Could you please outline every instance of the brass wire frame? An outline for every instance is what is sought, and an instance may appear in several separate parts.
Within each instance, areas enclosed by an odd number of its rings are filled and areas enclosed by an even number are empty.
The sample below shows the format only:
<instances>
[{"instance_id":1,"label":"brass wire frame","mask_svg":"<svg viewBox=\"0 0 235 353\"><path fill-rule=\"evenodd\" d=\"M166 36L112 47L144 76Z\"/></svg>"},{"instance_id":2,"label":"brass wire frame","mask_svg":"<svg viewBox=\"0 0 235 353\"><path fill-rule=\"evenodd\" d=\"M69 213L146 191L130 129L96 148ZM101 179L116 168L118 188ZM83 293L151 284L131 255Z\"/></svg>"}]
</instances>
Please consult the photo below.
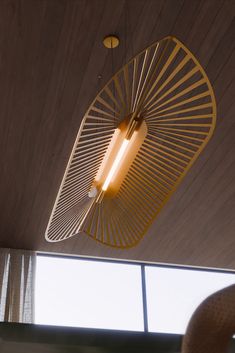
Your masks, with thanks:
<instances>
[{"instance_id":1,"label":"brass wire frame","mask_svg":"<svg viewBox=\"0 0 235 353\"><path fill-rule=\"evenodd\" d=\"M153 44L136 56L119 71L111 79L96 97L84 116L55 202L46 232L46 240L51 241L61 241L83 231L97 241L113 247L122 248L128 248L137 244L143 237L149 227L175 190L187 172L204 148L209 140L215 127L216 117L216 103L212 87L205 72L193 55L179 40L173 37L167 37ZM114 132L124 118L134 113L143 118L147 125L147 134L144 141L128 171L116 196L112 198L104 196L102 203L94 203L88 195Z\"/></svg>"}]
</instances>

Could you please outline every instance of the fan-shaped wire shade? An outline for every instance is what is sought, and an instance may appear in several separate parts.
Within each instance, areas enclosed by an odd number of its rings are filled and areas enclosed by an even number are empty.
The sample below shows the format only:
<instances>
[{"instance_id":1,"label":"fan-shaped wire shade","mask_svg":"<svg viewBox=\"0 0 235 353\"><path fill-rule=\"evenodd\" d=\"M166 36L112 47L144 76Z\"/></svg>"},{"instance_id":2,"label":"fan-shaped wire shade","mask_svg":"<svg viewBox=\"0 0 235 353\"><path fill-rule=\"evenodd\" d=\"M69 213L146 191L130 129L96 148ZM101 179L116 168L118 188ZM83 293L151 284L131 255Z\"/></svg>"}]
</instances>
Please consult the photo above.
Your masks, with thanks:
<instances>
[{"instance_id":1,"label":"fan-shaped wire shade","mask_svg":"<svg viewBox=\"0 0 235 353\"><path fill-rule=\"evenodd\" d=\"M63 178L46 232L46 239L50 241L60 241L75 235L81 230L96 240L111 246L122 248L127 248L136 245L144 235L150 225L179 184L210 138L215 127L216 113L215 99L211 85L204 71L192 54L180 41L173 37L167 37L144 50L126 65L116 74L112 78L97 96L87 111L83 120ZM125 118L133 114L141 116L147 127L147 133L142 144L130 166L118 191L114 197L104 196L102 202L95 202L88 196L107 150L115 130Z\"/></svg>"}]
</instances>

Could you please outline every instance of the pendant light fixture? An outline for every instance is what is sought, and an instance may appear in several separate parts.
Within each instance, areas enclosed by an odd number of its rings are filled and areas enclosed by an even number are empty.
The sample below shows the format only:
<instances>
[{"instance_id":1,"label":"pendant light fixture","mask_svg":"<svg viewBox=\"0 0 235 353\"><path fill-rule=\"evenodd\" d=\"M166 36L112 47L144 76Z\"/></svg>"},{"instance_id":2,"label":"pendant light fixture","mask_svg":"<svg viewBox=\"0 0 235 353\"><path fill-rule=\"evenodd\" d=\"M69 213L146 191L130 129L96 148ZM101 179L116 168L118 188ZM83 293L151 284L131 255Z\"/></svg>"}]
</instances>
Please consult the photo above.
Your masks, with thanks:
<instances>
[{"instance_id":1,"label":"pendant light fixture","mask_svg":"<svg viewBox=\"0 0 235 353\"><path fill-rule=\"evenodd\" d=\"M168 37L150 46L135 57L116 73L96 97L83 118L52 212L46 232L46 239L51 242L64 240L81 232L104 244L119 248L127 248L136 245L143 237L149 227L180 183L209 140L214 130L216 118L216 105L213 90L204 70L189 50L175 37Z\"/></svg>"}]
</instances>

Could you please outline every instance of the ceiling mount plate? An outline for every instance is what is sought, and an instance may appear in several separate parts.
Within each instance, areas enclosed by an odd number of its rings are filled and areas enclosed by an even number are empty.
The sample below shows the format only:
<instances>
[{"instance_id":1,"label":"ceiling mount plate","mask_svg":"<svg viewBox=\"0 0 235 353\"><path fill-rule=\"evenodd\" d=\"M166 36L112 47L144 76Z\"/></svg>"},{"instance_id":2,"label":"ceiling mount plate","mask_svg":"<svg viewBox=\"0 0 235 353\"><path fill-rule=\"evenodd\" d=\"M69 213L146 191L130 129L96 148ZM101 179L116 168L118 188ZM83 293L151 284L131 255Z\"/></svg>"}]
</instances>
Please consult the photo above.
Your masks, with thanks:
<instances>
[{"instance_id":1,"label":"ceiling mount plate","mask_svg":"<svg viewBox=\"0 0 235 353\"><path fill-rule=\"evenodd\" d=\"M119 46L120 41L118 37L114 35L110 35L106 36L103 40L103 44L106 48L111 49L115 48Z\"/></svg>"}]
</instances>

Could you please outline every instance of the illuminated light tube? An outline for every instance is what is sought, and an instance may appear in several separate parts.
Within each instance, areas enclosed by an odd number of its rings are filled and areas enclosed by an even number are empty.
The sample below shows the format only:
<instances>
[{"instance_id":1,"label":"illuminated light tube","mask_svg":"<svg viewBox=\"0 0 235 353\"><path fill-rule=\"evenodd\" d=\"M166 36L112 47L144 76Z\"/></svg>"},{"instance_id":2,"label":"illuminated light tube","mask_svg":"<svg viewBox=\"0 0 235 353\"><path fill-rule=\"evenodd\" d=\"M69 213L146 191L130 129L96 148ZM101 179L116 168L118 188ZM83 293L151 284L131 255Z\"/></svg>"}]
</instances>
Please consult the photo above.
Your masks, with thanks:
<instances>
[{"instance_id":1,"label":"illuminated light tube","mask_svg":"<svg viewBox=\"0 0 235 353\"><path fill-rule=\"evenodd\" d=\"M106 191L111 181L113 176L117 170L124 154L126 150L129 143L129 140L125 139L124 140L121 146L111 168L105 181L102 187L102 191Z\"/></svg>"}]
</instances>

